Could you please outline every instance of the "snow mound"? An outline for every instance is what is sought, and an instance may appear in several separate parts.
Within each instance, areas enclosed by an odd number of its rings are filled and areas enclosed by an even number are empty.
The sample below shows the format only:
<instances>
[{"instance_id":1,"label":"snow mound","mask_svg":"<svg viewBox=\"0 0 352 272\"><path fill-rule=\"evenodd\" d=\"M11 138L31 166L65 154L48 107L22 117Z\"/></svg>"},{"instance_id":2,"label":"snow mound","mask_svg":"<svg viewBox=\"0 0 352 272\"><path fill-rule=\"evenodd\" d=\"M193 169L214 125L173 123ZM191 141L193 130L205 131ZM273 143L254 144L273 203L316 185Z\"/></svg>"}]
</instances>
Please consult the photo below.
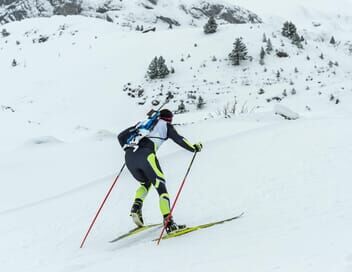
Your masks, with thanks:
<instances>
[{"instance_id":1,"label":"snow mound","mask_svg":"<svg viewBox=\"0 0 352 272\"><path fill-rule=\"evenodd\" d=\"M95 134L95 138L101 141L105 139L116 139L116 133L114 133L108 130L102 129L104 130L100 130Z\"/></svg>"},{"instance_id":2,"label":"snow mound","mask_svg":"<svg viewBox=\"0 0 352 272\"><path fill-rule=\"evenodd\" d=\"M33 138L26 142L26 145L29 146L43 145L54 144L60 144L64 142L60 140L55 137L51 136L41 136L43 137L39 137Z\"/></svg>"},{"instance_id":3,"label":"snow mound","mask_svg":"<svg viewBox=\"0 0 352 272\"><path fill-rule=\"evenodd\" d=\"M280 104L276 104L274 107L274 113L283 117L288 120L295 120L299 118L300 117L299 114L293 111L287 107Z\"/></svg>"}]
</instances>

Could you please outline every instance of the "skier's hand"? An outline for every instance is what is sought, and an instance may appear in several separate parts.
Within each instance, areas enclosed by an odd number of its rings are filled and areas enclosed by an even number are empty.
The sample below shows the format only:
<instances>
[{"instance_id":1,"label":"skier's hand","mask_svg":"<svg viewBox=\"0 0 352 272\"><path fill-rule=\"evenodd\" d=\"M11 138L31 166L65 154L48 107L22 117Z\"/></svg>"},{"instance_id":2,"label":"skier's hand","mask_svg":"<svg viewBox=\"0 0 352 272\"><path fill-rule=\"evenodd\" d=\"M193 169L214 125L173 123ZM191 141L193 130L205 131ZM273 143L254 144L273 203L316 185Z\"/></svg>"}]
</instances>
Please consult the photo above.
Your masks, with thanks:
<instances>
[{"instance_id":1,"label":"skier's hand","mask_svg":"<svg viewBox=\"0 0 352 272\"><path fill-rule=\"evenodd\" d=\"M200 152L201 151L203 147L202 143L197 143L193 145L193 147L195 151L196 152Z\"/></svg>"}]
</instances>

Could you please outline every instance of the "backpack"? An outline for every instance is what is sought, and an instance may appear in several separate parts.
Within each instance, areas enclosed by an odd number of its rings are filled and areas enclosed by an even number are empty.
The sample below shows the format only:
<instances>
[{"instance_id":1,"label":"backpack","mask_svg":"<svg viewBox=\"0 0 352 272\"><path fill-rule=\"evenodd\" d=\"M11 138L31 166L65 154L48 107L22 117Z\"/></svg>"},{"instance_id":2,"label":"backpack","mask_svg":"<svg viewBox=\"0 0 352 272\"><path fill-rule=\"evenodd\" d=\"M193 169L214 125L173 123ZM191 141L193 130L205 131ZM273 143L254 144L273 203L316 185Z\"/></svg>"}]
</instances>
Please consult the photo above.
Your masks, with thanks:
<instances>
[{"instance_id":1,"label":"backpack","mask_svg":"<svg viewBox=\"0 0 352 272\"><path fill-rule=\"evenodd\" d=\"M120 144L124 150L130 147L134 148L135 152L138 148L138 144L142 138L146 137L153 129L159 120L160 112L158 111L151 110L148 114L147 113L148 117L146 120L139 122L134 126L127 129L121 132L118 136L118 137Z\"/></svg>"}]
</instances>

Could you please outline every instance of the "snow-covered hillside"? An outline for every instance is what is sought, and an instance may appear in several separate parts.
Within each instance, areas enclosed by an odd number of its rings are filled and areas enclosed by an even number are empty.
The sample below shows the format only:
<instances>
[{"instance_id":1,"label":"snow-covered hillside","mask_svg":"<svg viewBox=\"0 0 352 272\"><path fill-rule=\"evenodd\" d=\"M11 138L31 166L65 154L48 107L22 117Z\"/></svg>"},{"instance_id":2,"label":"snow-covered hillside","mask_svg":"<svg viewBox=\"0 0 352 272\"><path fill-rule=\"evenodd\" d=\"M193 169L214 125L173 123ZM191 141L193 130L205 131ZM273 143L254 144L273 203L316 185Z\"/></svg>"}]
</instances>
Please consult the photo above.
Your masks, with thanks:
<instances>
[{"instance_id":1,"label":"snow-covered hillside","mask_svg":"<svg viewBox=\"0 0 352 272\"><path fill-rule=\"evenodd\" d=\"M205 35L202 24L148 32L130 31L100 19L76 16L29 19L4 25L0 37L0 185L0 262L2 271L85 271L108 271L118 269L122 271L235 271L352 271L351 229L352 225L351 177L352 97L352 19L340 4L332 6L323 1L319 7L313 8L315 1L290 2L291 9L274 5L275 1L267 2L271 9L256 0L235 2L253 11L265 20L263 24L219 24L217 33ZM83 236L100 203L123 163L123 152L115 139L118 132L144 117L153 105L164 100L168 92L175 94L168 107L176 113L183 102L187 110L174 116L178 131L192 142L203 141L204 149L197 156L174 213L175 221L192 226L226 218L245 212L241 219L163 242L158 247L151 241L159 235L159 230L154 229L114 244L107 242L134 227L128 214L137 184L128 172L124 171L93 229L84 248L79 248ZM171 142L160 149L159 158L166 176L170 195L174 198L192 155ZM163 56L172 73L163 79L147 79L146 72L154 56ZM151 189L143 211L146 223L160 223L157 194ZM235 39L240 37L247 46L250 58L237 66L232 65L229 56ZM302 39L302 49L280 34L285 20L293 20ZM259 64L261 47L267 48L263 35L271 41L273 49ZM279 114L295 116L296 120L287 120ZM200 96L206 103L198 110Z\"/></svg>"}]
</instances>

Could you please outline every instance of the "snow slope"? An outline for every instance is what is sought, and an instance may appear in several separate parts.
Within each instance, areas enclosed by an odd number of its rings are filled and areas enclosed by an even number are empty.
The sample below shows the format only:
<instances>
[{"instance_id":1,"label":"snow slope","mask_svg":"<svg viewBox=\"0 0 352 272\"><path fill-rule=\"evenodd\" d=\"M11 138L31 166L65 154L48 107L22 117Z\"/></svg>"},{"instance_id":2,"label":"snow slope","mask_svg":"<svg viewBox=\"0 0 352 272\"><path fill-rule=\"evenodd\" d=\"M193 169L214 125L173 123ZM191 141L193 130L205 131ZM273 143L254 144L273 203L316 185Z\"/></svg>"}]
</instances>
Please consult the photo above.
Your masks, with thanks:
<instances>
[{"instance_id":1,"label":"snow slope","mask_svg":"<svg viewBox=\"0 0 352 272\"><path fill-rule=\"evenodd\" d=\"M91 271L117 269L128 271L150 270L163 272L166 266L170 271L211 271L218 268L228 272L237 269L251 271L297 271L348 271L351 267L350 234L351 220L350 211L350 174L351 148L345 148L352 134L351 129L346 129L346 123L351 121L347 118L332 118L327 120L301 120L296 122L272 121L259 128L253 124L254 128L239 132L239 128L250 121L222 121L227 129L222 130L223 138L209 141L203 137L206 148L197 158L175 214L176 219L192 225L228 217L242 211L246 212L245 217L237 221L164 242L158 247L150 240L159 234L155 230L111 246L106 242L130 228L132 224L126 214L136 185L128 174L124 173L84 249L78 248L82 234L97 205L113 178L113 174L88 182L85 186L22 208L1 214L1 240L6 242L1 244L1 263L7 270L14 271L25 269L29 271ZM183 151L178 151L161 158L168 178L170 191L174 194L191 155ZM145 214L147 222L158 222L157 197L153 190L146 203ZM219 123L197 125L198 129L217 130ZM115 149L115 141L109 141L105 149ZM193 137L196 133L190 128L182 131Z\"/></svg>"},{"instance_id":2,"label":"snow slope","mask_svg":"<svg viewBox=\"0 0 352 272\"><path fill-rule=\"evenodd\" d=\"M0 39L0 70L1 78L0 101L0 183L0 263L3 271L108 271L118 269L122 271L235 271L352 271L351 228L351 138L352 100L351 57L348 47L351 38L345 35L352 26L346 17L334 20L319 16L321 27L296 24L308 42L302 51L280 36L282 20L275 18L262 25L221 26L216 34L206 37L201 29L187 28L145 34L122 32L115 26L97 19L78 17L58 17L27 20L7 25L10 36ZM201 140L205 149L198 155L174 214L176 222L196 225L229 217L244 211L246 215L239 220L163 242L157 247L151 240L160 234L157 229L113 245L106 242L134 227L128 214L137 184L127 171L123 173L83 249L79 249L80 242L96 210L123 163L123 154L115 138L118 131L144 117L154 99L162 100L168 90L175 92L175 98L168 106L175 111L181 100L186 100L189 112L174 116L178 131L193 142ZM168 181L169 192L174 197L192 155L169 142L161 148L159 157ZM176 72L165 79L151 82L144 78L148 64L155 55L163 55ZM236 67L230 65L226 59L235 37L243 36L253 60ZM263 32L272 39L274 48L288 51L290 58L280 59L272 55L266 57L264 67L258 64ZM152 189L145 203L144 216L147 223L160 222L157 194ZM288 107L301 115L299 120L287 121L272 112L277 103ZM127 82L145 89L143 98L131 98L122 90ZM205 98L207 103L204 109L196 110L195 102L189 97L190 91ZM224 108L233 106L235 99L238 103L236 114L224 119ZM332 34L340 42L335 46L328 43ZM270 99L276 96L283 99L279 102ZM276 78L277 70L281 70L281 79ZM50 37L44 42L38 42L41 37ZM329 60L339 64L328 67ZM293 87L298 94L290 94ZM262 87L265 94L257 93ZM289 95L283 97L284 88ZM13 58L18 64L12 67Z\"/></svg>"}]
</instances>

